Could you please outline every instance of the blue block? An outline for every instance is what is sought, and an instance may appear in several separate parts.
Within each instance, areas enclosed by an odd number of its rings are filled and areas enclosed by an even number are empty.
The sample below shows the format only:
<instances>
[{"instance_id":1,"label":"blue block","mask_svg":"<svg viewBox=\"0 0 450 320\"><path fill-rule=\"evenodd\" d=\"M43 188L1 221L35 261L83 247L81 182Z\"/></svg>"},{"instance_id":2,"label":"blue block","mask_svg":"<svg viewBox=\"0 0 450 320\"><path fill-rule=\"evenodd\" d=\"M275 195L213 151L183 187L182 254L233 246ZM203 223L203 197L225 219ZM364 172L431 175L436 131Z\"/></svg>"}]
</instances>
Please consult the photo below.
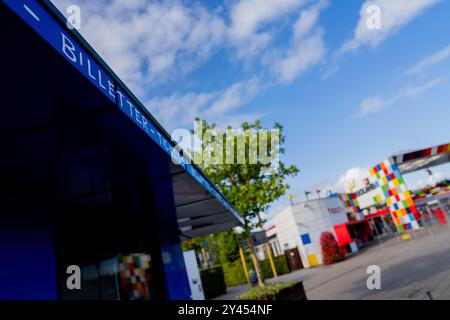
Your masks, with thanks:
<instances>
[{"instance_id":1,"label":"blue block","mask_svg":"<svg viewBox=\"0 0 450 320\"><path fill-rule=\"evenodd\" d=\"M301 237L301 238L303 245L311 244L311 240L309 235L307 232L306 234L302 234Z\"/></svg>"}]
</instances>

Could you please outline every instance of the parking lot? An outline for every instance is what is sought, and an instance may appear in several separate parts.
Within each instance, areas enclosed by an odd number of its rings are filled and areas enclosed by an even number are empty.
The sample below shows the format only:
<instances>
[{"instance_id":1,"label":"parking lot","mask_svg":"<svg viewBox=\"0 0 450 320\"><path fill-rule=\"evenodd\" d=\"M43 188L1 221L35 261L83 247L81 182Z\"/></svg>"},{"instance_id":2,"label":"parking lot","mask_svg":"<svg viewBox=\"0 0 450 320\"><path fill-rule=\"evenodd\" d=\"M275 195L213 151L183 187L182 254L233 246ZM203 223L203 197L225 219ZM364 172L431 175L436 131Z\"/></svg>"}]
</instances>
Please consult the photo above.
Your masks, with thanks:
<instances>
[{"instance_id":1,"label":"parking lot","mask_svg":"<svg viewBox=\"0 0 450 320\"><path fill-rule=\"evenodd\" d=\"M322 266L312 269L298 271L279 277L278 281L302 280L309 300L326 299L351 300L372 299L410 299L417 300L430 299L427 290L433 299L450 299L450 225L435 225L412 233L409 240L404 240L398 237L392 237L381 242L376 242L361 250L355 255L338 264L327 266ZM367 285L367 266L376 265L381 268L381 290L368 290ZM217 299L232 299L249 288L245 285L237 287L229 288L228 293ZM267 281L274 282L275 278Z\"/></svg>"}]
</instances>

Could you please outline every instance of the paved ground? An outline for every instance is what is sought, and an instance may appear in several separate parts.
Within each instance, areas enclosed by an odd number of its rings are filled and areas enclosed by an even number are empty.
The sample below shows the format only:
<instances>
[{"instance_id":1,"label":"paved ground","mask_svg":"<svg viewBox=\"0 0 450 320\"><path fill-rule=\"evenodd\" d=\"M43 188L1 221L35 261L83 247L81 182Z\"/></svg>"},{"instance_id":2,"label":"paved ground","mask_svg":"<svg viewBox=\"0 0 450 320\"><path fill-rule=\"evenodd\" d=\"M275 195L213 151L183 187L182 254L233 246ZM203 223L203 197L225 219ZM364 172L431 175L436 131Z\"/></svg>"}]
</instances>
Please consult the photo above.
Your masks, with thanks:
<instances>
[{"instance_id":1,"label":"paved ground","mask_svg":"<svg viewBox=\"0 0 450 320\"><path fill-rule=\"evenodd\" d=\"M290 274L279 277L278 281L303 280L308 299L411 299L415 300L430 299L425 292L429 291L434 299L450 299L450 225L440 226L431 227L412 233L410 240L403 240L394 237L390 239L383 240L382 244L376 243L365 248L356 255L340 263L330 266L298 271ZM367 277L366 270L369 265L378 265L381 269L381 290L369 290L366 285ZM248 290L247 286L230 287L227 294L218 298L224 300L231 299ZM269 278L269 283L275 280Z\"/></svg>"}]
</instances>

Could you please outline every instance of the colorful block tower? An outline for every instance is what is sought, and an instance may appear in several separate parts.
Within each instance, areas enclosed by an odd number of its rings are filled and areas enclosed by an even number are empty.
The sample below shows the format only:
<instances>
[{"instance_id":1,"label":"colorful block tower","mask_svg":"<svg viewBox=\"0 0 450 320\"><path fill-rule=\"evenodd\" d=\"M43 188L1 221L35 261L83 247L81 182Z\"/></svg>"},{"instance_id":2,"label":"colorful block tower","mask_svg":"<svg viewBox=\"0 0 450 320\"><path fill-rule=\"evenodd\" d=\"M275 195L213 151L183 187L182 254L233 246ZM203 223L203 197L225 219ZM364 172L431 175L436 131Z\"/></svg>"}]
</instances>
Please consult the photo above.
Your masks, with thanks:
<instances>
[{"instance_id":1,"label":"colorful block tower","mask_svg":"<svg viewBox=\"0 0 450 320\"><path fill-rule=\"evenodd\" d=\"M374 196L374 203L379 203L384 199L392 214L393 219L399 232L420 228L418 223L419 215L411 194L406 185L397 165L393 159L389 159L382 162L370 170L371 178L372 181L379 190L379 194Z\"/></svg>"}]
</instances>

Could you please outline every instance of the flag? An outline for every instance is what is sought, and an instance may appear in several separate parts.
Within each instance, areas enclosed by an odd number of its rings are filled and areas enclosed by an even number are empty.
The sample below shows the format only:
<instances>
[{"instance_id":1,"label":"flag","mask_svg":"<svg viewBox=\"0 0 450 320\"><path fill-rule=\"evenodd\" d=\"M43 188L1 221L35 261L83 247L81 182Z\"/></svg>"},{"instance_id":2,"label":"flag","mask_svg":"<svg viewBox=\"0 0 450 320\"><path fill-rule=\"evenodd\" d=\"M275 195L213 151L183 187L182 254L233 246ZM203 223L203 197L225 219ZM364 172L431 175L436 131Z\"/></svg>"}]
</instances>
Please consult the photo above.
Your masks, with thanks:
<instances>
[{"instance_id":1,"label":"flag","mask_svg":"<svg viewBox=\"0 0 450 320\"><path fill-rule=\"evenodd\" d=\"M317 189L316 188L316 192L319 198L321 198L320 194L321 192L321 190Z\"/></svg>"}]
</instances>

